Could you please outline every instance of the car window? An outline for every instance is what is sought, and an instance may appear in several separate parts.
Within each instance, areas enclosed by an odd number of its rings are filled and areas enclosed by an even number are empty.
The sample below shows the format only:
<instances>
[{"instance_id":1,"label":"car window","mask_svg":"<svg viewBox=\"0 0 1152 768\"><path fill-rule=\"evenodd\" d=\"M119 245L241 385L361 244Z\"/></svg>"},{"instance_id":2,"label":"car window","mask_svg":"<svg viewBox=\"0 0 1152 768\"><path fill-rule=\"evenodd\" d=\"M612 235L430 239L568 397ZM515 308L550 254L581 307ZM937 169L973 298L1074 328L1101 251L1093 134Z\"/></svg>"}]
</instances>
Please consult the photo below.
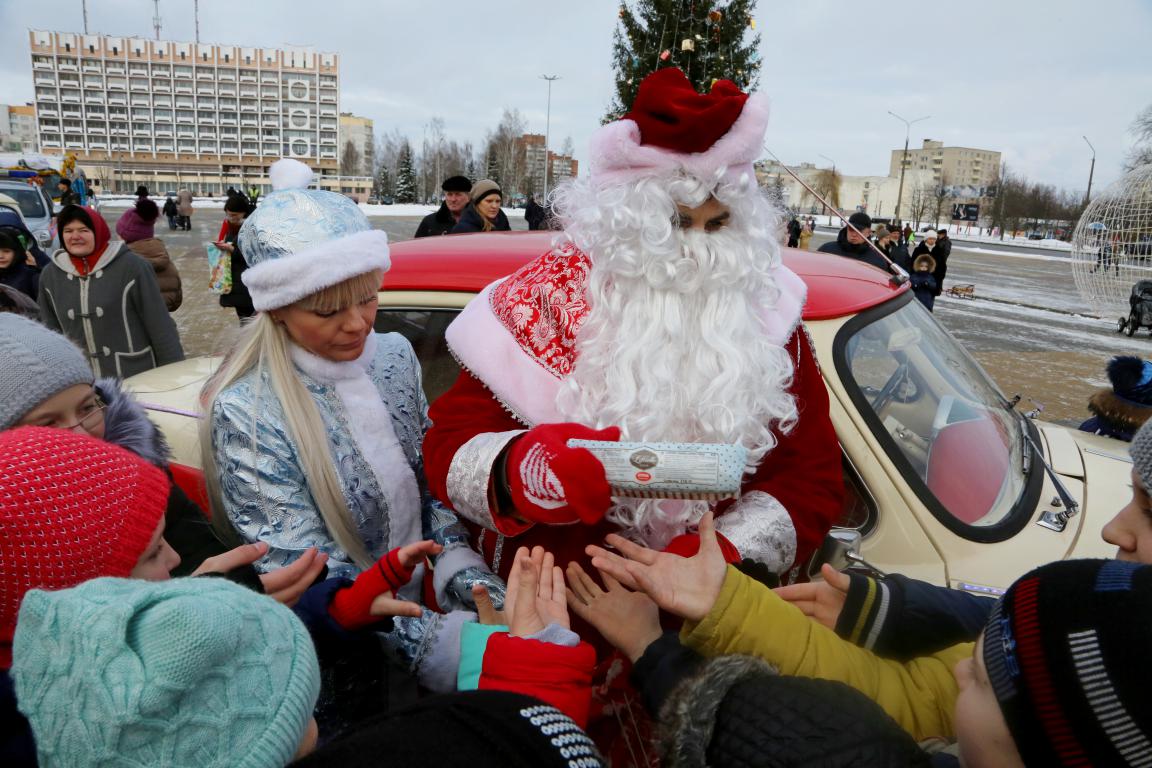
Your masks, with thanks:
<instances>
[{"instance_id":1,"label":"car window","mask_svg":"<svg viewBox=\"0 0 1152 768\"><path fill-rule=\"evenodd\" d=\"M421 364L423 377L423 386L428 402L432 402L452 386L459 374L460 368L448 349L444 336L447 327L456 316L460 310L411 309L382 307L378 310L375 325L376 331L381 333L396 332L404 336L412 345Z\"/></svg>"},{"instance_id":2,"label":"car window","mask_svg":"<svg viewBox=\"0 0 1152 768\"><path fill-rule=\"evenodd\" d=\"M841 379L876 436L913 487L943 522L961 533L1004 526L1013 518L1028 482L1024 467L1025 449L1017 417L980 367L917 301L906 301L896 310L861 316L841 328L836 341L836 363Z\"/></svg>"},{"instance_id":3,"label":"car window","mask_svg":"<svg viewBox=\"0 0 1152 768\"><path fill-rule=\"evenodd\" d=\"M0 187L0 195L5 195L15 200L19 207L20 213L27 219L43 218L49 215L46 211L41 193L36 189L30 186L24 187L6 187Z\"/></svg>"}]
</instances>

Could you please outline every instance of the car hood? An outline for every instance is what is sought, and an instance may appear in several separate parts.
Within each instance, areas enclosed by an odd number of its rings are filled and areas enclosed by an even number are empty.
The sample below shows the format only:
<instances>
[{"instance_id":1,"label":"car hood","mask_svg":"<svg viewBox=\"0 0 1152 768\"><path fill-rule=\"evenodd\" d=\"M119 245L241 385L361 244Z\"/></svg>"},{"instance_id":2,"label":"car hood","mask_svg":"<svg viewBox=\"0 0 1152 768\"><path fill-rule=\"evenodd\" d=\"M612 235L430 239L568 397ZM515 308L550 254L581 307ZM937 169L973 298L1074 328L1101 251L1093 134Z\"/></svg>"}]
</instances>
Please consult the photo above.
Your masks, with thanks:
<instances>
[{"instance_id":1,"label":"car hood","mask_svg":"<svg viewBox=\"0 0 1152 768\"><path fill-rule=\"evenodd\" d=\"M1054 471L1064 479L1073 495L1077 495L1073 488L1079 489L1081 511L1071 523L1078 526L1078 533L1065 558L1100 557L1114 557L1117 548L1103 541L1101 534L1103 528L1131 499L1131 460L1128 453L1129 443L1051 424L1038 424L1045 443L1045 453ZM1047 504L1049 500L1042 500L1042 505Z\"/></svg>"}]
</instances>

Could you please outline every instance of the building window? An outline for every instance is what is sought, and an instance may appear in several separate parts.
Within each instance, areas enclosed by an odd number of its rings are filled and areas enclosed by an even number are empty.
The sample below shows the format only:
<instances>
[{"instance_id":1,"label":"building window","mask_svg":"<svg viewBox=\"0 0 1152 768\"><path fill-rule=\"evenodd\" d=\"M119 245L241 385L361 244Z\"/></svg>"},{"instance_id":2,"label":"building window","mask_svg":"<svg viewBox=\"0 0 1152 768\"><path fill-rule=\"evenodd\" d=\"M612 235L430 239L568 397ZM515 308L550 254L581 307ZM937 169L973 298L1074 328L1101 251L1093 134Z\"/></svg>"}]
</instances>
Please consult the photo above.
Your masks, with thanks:
<instances>
[{"instance_id":1,"label":"building window","mask_svg":"<svg viewBox=\"0 0 1152 768\"><path fill-rule=\"evenodd\" d=\"M118 46L113 46L113 47L112 51L114 55L118 55Z\"/></svg>"},{"instance_id":2,"label":"building window","mask_svg":"<svg viewBox=\"0 0 1152 768\"><path fill-rule=\"evenodd\" d=\"M71 47L70 43L65 43L65 48L66 52L70 52L71 48Z\"/></svg>"}]
</instances>

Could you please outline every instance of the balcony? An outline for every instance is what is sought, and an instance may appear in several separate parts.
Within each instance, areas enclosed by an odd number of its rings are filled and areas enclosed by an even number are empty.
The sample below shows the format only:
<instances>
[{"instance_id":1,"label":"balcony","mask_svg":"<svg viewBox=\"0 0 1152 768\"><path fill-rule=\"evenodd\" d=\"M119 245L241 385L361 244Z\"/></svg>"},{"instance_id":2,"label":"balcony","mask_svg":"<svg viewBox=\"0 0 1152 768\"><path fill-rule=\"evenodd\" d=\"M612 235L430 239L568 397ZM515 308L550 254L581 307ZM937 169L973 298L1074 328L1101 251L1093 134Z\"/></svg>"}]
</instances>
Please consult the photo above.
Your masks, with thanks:
<instances>
[{"instance_id":1,"label":"balcony","mask_svg":"<svg viewBox=\"0 0 1152 768\"><path fill-rule=\"evenodd\" d=\"M57 82L56 78L52 76L42 75L37 74L34 80L36 85L50 86L54 87Z\"/></svg>"},{"instance_id":2,"label":"balcony","mask_svg":"<svg viewBox=\"0 0 1152 768\"><path fill-rule=\"evenodd\" d=\"M274 85L279 83L279 79L278 75L271 73L266 73L261 73L260 80L261 84L270 84Z\"/></svg>"},{"instance_id":3,"label":"balcony","mask_svg":"<svg viewBox=\"0 0 1152 768\"><path fill-rule=\"evenodd\" d=\"M111 94L108 98L108 104L113 105L117 105L122 106L126 105L127 101L126 97L122 95Z\"/></svg>"},{"instance_id":4,"label":"balcony","mask_svg":"<svg viewBox=\"0 0 1152 768\"><path fill-rule=\"evenodd\" d=\"M125 83L121 81L117 82L110 81L106 86L108 90L113 91L127 91L127 87Z\"/></svg>"},{"instance_id":5,"label":"balcony","mask_svg":"<svg viewBox=\"0 0 1152 768\"><path fill-rule=\"evenodd\" d=\"M234 117L223 117L218 120L219 124L233 126L237 125L237 119Z\"/></svg>"},{"instance_id":6,"label":"balcony","mask_svg":"<svg viewBox=\"0 0 1152 768\"><path fill-rule=\"evenodd\" d=\"M61 142L57 139L41 139L41 146L51 148L61 148Z\"/></svg>"},{"instance_id":7,"label":"balcony","mask_svg":"<svg viewBox=\"0 0 1152 768\"><path fill-rule=\"evenodd\" d=\"M198 68L196 72L196 78L200 80L206 80L210 81L215 79L215 75L214 71L210 69Z\"/></svg>"},{"instance_id":8,"label":"balcony","mask_svg":"<svg viewBox=\"0 0 1152 768\"><path fill-rule=\"evenodd\" d=\"M239 81L242 83L255 83L258 81L255 74L249 74L241 73L239 76Z\"/></svg>"},{"instance_id":9,"label":"balcony","mask_svg":"<svg viewBox=\"0 0 1152 768\"><path fill-rule=\"evenodd\" d=\"M210 115L201 115L198 119L198 123L201 125L214 125L216 121L215 117Z\"/></svg>"},{"instance_id":10,"label":"balcony","mask_svg":"<svg viewBox=\"0 0 1152 768\"><path fill-rule=\"evenodd\" d=\"M202 84L197 86L196 93L199 95L215 96L215 88L211 85L204 85Z\"/></svg>"},{"instance_id":11,"label":"balcony","mask_svg":"<svg viewBox=\"0 0 1152 768\"><path fill-rule=\"evenodd\" d=\"M58 70L63 71L78 72L79 70L77 64L73 63L67 63L61 59L58 63Z\"/></svg>"},{"instance_id":12,"label":"balcony","mask_svg":"<svg viewBox=\"0 0 1152 768\"><path fill-rule=\"evenodd\" d=\"M237 96L237 89L233 86L220 86L218 92L220 96L235 97Z\"/></svg>"},{"instance_id":13,"label":"balcony","mask_svg":"<svg viewBox=\"0 0 1152 768\"><path fill-rule=\"evenodd\" d=\"M153 91L159 93L170 93L172 89L170 82L163 81L154 83L153 87Z\"/></svg>"},{"instance_id":14,"label":"balcony","mask_svg":"<svg viewBox=\"0 0 1152 768\"><path fill-rule=\"evenodd\" d=\"M338 99L337 95L334 93L321 93L320 98L321 103L336 103Z\"/></svg>"},{"instance_id":15,"label":"balcony","mask_svg":"<svg viewBox=\"0 0 1152 768\"><path fill-rule=\"evenodd\" d=\"M194 104L193 100L189 99L181 99L177 98L175 102L176 107L182 109L194 109Z\"/></svg>"},{"instance_id":16,"label":"balcony","mask_svg":"<svg viewBox=\"0 0 1152 768\"><path fill-rule=\"evenodd\" d=\"M130 90L135 93L148 93L150 89L147 83L131 83Z\"/></svg>"},{"instance_id":17,"label":"balcony","mask_svg":"<svg viewBox=\"0 0 1152 768\"><path fill-rule=\"evenodd\" d=\"M180 143L178 147L177 151L181 153L192 154L196 154L196 149L194 143Z\"/></svg>"},{"instance_id":18,"label":"balcony","mask_svg":"<svg viewBox=\"0 0 1152 768\"><path fill-rule=\"evenodd\" d=\"M105 66L105 73L111 75L124 75L126 70L122 64L116 64L110 63Z\"/></svg>"},{"instance_id":19,"label":"balcony","mask_svg":"<svg viewBox=\"0 0 1152 768\"><path fill-rule=\"evenodd\" d=\"M129 67L129 76L145 77L149 77L149 70L145 67Z\"/></svg>"},{"instance_id":20,"label":"balcony","mask_svg":"<svg viewBox=\"0 0 1152 768\"><path fill-rule=\"evenodd\" d=\"M236 82L236 74L232 71L223 70L218 73L218 80L224 82Z\"/></svg>"},{"instance_id":21,"label":"balcony","mask_svg":"<svg viewBox=\"0 0 1152 768\"><path fill-rule=\"evenodd\" d=\"M280 122L275 119L263 119L260 124L264 129L269 129L278 130L280 126Z\"/></svg>"},{"instance_id":22,"label":"balcony","mask_svg":"<svg viewBox=\"0 0 1152 768\"><path fill-rule=\"evenodd\" d=\"M193 92L193 88L190 84L177 82L174 87L175 93L180 94L184 94L191 95Z\"/></svg>"},{"instance_id":23,"label":"balcony","mask_svg":"<svg viewBox=\"0 0 1152 768\"><path fill-rule=\"evenodd\" d=\"M153 102L155 107L160 108L170 108L173 106L171 98L162 96L160 97L156 97Z\"/></svg>"},{"instance_id":24,"label":"balcony","mask_svg":"<svg viewBox=\"0 0 1152 768\"><path fill-rule=\"evenodd\" d=\"M83 101L87 104L96 104L103 105L105 102L104 96L99 93L86 93Z\"/></svg>"},{"instance_id":25,"label":"balcony","mask_svg":"<svg viewBox=\"0 0 1152 768\"><path fill-rule=\"evenodd\" d=\"M164 137L169 138L173 137L174 133L170 125L163 127L157 127L154 133L156 137Z\"/></svg>"},{"instance_id":26,"label":"balcony","mask_svg":"<svg viewBox=\"0 0 1152 768\"><path fill-rule=\"evenodd\" d=\"M195 132L184 128L179 128L176 133L176 137L180 139L195 139Z\"/></svg>"},{"instance_id":27,"label":"balcony","mask_svg":"<svg viewBox=\"0 0 1152 768\"><path fill-rule=\"evenodd\" d=\"M50 71L54 70L53 62L49 61L43 61L35 60L32 67L36 70L41 70Z\"/></svg>"},{"instance_id":28,"label":"balcony","mask_svg":"<svg viewBox=\"0 0 1152 768\"><path fill-rule=\"evenodd\" d=\"M173 71L173 76L177 78L189 80L194 76L190 70L186 71L177 69Z\"/></svg>"},{"instance_id":29,"label":"balcony","mask_svg":"<svg viewBox=\"0 0 1152 768\"><path fill-rule=\"evenodd\" d=\"M241 134L241 142L257 142L260 140L260 136L255 133L251 133L245 132Z\"/></svg>"},{"instance_id":30,"label":"balcony","mask_svg":"<svg viewBox=\"0 0 1152 768\"><path fill-rule=\"evenodd\" d=\"M254 89L248 89L240 88L240 97L253 99L257 98L257 91Z\"/></svg>"},{"instance_id":31,"label":"balcony","mask_svg":"<svg viewBox=\"0 0 1152 768\"><path fill-rule=\"evenodd\" d=\"M255 147L246 147L242 150L242 154L247 155L259 155L259 149Z\"/></svg>"},{"instance_id":32,"label":"balcony","mask_svg":"<svg viewBox=\"0 0 1152 768\"><path fill-rule=\"evenodd\" d=\"M194 119L190 116L176 116L176 123L190 124L194 124Z\"/></svg>"},{"instance_id":33,"label":"balcony","mask_svg":"<svg viewBox=\"0 0 1152 768\"><path fill-rule=\"evenodd\" d=\"M107 149L107 143L103 141L97 140L90 140L88 145L89 149L96 149L103 150Z\"/></svg>"},{"instance_id":34,"label":"balcony","mask_svg":"<svg viewBox=\"0 0 1152 768\"><path fill-rule=\"evenodd\" d=\"M320 115L326 117L337 117L337 112L335 109L327 108L322 108L318 111Z\"/></svg>"},{"instance_id":35,"label":"balcony","mask_svg":"<svg viewBox=\"0 0 1152 768\"><path fill-rule=\"evenodd\" d=\"M214 142L217 137L215 131L209 130L205 131L200 131L198 138L202 141L210 141Z\"/></svg>"},{"instance_id":36,"label":"balcony","mask_svg":"<svg viewBox=\"0 0 1152 768\"><path fill-rule=\"evenodd\" d=\"M253 116L242 116L240 120L240 126L248 126L255 127L258 123L257 119Z\"/></svg>"},{"instance_id":37,"label":"balcony","mask_svg":"<svg viewBox=\"0 0 1152 768\"><path fill-rule=\"evenodd\" d=\"M322 79L319 84L321 88L326 89L337 89L337 84L334 80L330 80Z\"/></svg>"}]
</instances>

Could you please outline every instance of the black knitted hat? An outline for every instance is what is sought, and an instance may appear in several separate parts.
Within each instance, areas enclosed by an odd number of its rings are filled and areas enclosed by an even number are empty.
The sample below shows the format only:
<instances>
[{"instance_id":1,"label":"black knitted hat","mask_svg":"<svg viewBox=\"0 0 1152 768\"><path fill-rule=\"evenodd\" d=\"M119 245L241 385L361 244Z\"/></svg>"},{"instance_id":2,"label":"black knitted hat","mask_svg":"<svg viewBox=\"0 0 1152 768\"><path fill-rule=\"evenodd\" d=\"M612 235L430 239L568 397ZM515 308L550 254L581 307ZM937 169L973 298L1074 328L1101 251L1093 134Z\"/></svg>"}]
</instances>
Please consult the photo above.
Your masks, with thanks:
<instances>
[{"instance_id":1,"label":"black knitted hat","mask_svg":"<svg viewBox=\"0 0 1152 768\"><path fill-rule=\"evenodd\" d=\"M297 768L376 768L385 764L415 768L600 768L604 765L592 741L571 719L558 710L528 696L500 691L474 691L431 697L357 725L356 730L324 746L293 765Z\"/></svg>"},{"instance_id":2,"label":"black knitted hat","mask_svg":"<svg viewBox=\"0 0 1152 768\"><path fill-rule=\"evenodd\" d=\"M995 607L985 628L982 653L988 676L1018 750L1026 766L1146 766L1152 753L1152 629L1152 567L1112 560L1072 560L1038 567L1015 582Z\"/></svg>"},{"instance_id":3,"label":"black knitted hat","mask_svg":"<svg viewBox=\"0 0 1152 768\"><path fill-rule=\"evenodd\" d=\"M472 183L468 178L458 175L445 179L442 185L442 190L446 192L460 192L469 193L472 188Z\"/></svg>"},{"instance_id":4,"label":"black knitted hat","mask_svg":"<svg viewBox=\"0 0 1152 768\"><path fill-rule=\"evenodd\" d=\"M682 682L669 697L661 711L660 745L665 768L695 768L699 766L740 766L744 768L798 768L817 765L823 768L866 766L873 768L905 768L928 765L928 757L904 730L865 695L839 682L779 675L765 662L745 656L723 656L707 661L695 675Z\"/></svg>"}]
</instances>

